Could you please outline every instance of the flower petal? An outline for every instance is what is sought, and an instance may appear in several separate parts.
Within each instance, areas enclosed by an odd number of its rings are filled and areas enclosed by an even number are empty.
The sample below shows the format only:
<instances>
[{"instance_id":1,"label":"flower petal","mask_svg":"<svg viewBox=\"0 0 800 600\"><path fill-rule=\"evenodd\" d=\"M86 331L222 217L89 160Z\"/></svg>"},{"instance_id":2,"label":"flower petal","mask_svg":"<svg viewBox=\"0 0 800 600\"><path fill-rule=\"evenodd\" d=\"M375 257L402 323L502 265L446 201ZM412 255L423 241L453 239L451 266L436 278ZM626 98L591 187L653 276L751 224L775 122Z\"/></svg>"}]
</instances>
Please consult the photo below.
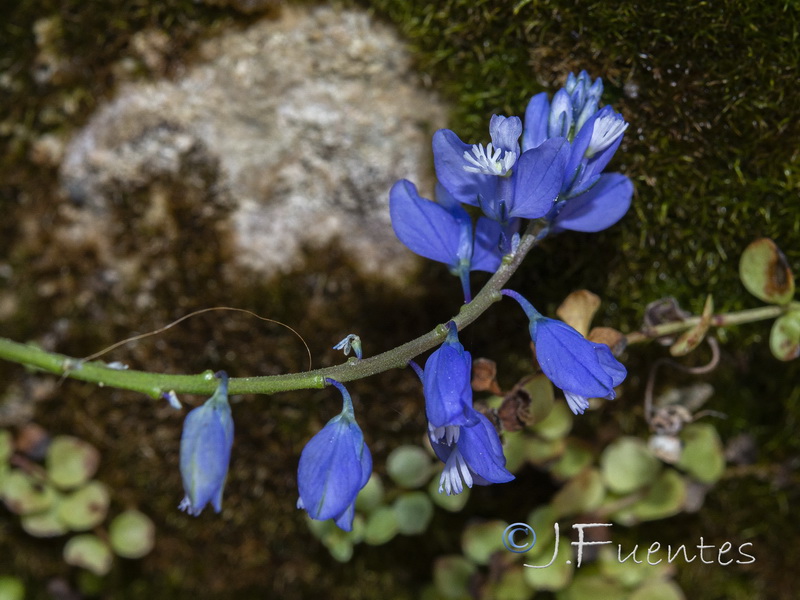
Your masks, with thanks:
<instances>
[{"instance_id":1,"label":"flower petal","mask_svg":"<svg viewBox=\"0 0 800 600\"><path fill-rule=\"evenodd\" d=\"M613 380L611 375L603 368L593 344L587 340L576 330L560 321L543 318L531 322L531 333L536 349L536 355L543 372L560 389L580 396L591 397L604 397L613 392Z\"/></svg>"},{"instance_id":2,"label":"flower petal","mask_svg":"<svg viewBox=\"0 0 800 600\"><path fill-rule=\"evenodd\" d=\"M426 403L426 412L428 420L435 428L451 425L460 425L469 422L469 415L472 410L472 390L470 381L471 371L471 356L458 341L457 337L448 336L448 340L427 359L423 375L423 387Z\"/></svg>"},{"instance_id":3,"label":"flower petal","mask_svg":"<svg viewBox=\"0 0 800 600\"><path fill-rule=\"evenodd\" d=\"M514 169L514 193L512 205L508 211L509 217L538 218L547 214L551 208L561 189L566 165L569 155L569 145L565 138L553 138L534 148L523 153Z\"/></svg>"},{"instance_id":4,"label":"flower petal","mask_svg":"<svg viewBox=\"0 0 800 600\"><path fill-rule=\"evenodd\" d=\"M415 253L426 258L452 266L458 265L459 260L459 251L462 226L458 219L444 206L420 197L414 184L406 180L400 180L394 184L390 192L390 212L393 229L402 243Z\"/></svg>"},{"instance_id":5,"label":"flower petal","mask_svg":"<svg viewBox=\"0 0 800 600\"><path fill-rule=\"evenodd\" d=\"M463 168L468 165L463 154L471 150L472 146L461 141L455 133L449 130L443 129L435 132L432 144L433 148L435 172L440 183L460 202L479 207L480 199L489 202L493 201L498 180L497 176L468 172Z\"/></svg>"},{"instance_id":6,"label":"flower petal","mask_svg":"<svg viewBox=\"0 0 800 600\"><path fill-rule=\"evenodd\" d=\"M506 461L498 435L494 427L484 415L476 412L478 423L472 426L461 428L460 435L457 445L469 468L476 476L474 482L483 485L490 483L504 483L514 479L514 475L505 468Z\"/></svg>"},{"instance_id":7,"label":"flower petal","mask_svg":"<svg viewBox=\"0 0 800 600\"><path fill-rule=\"evenodd\" d=\"M603 230L613 225L623 217L629 208L633 192L633 185L629 178L621 174L613 173L601 175L596 184L585 192L566 201L563 207L554 221L553 231L568 230L587 232L595 232Z\"/></svg>"},{"instance_id":8,"label":"flower petal","mask_svg":"<svg viewBox=\"0 0 800 600\"><path fill-rule=\"evenodd\" d=\"M518 141L522 131L522 121L517 116L508 117L497 115L492 115L490 122L490 133L493 147L499 149L516 154L517 158L519 155L519 145Z\"/></svg>"},{"instance_id":9,"label":"flower petal","mask_svg":"<svg viewBox=\"0 0 800 600\"><path fill-rule=\"evenodd\" d=\"M525 112L524 127L522 142L522 148L523 152L539 146L548 139L547 132L550 107L548 95L545 91L532 97L529 102Z\"/></svg>"},{"instance_id":10,"label":"flower petal","mask_svg":"<svg viewBox=\"0 0 800 600\"><path fill-rule=\"evenodd\" d=\"M612 378L612 386L616 387L623 382L627 375L627 370L613 355L610 349L606 344L598 343L593 343L600 363L603 368Z\"/></svg>"},{"instance_id":11,"label":"flower petal","mask_svg":"<svg viewBox=\"0 0 800 600\"><path fill-rule=\"evenodd\" d=\"M338 527L344 531L352 531L352 529L355 513L355 500L345 510L345 511L335 518L335 523Z\"/></svg>"}]
</instances>

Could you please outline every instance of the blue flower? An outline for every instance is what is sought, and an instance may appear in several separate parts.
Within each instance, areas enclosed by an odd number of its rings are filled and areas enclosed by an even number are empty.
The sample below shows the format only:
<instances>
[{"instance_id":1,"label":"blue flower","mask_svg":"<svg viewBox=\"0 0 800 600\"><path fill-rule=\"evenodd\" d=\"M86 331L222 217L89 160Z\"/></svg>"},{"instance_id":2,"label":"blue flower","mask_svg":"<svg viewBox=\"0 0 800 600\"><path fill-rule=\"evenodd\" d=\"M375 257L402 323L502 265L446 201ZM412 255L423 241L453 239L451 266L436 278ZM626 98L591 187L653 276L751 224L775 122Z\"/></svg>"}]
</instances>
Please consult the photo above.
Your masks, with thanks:
<instances>
[{"instance_id":1,"label":"blue flower","mask_svg":"<svg viewBox=\"0 0 800 600\"><path fill-rule=\"evenodd\" d=\"M437 186L437 203L420 197L414 184L406 180L400 180L394 184L390 192L390 214L394 231L403 244L418 255L447 265L451 273L460 279L467 303L471 298L469 272L475 270L494 272L499 267L504 253L499 240L508 239L518 230L519 220L513 220L504 227L497 223L483 217L478 219L474 231L471 217L456 199L441 185Z\"/></svg>"},{"instance_id":2,"label":"blue flower","mask_svg":"<svg viewBox=\"0 0 800 600\"><path fill-rule=\"evenodd\" d=\"M471 414L468 419L472 424L468 426L461 426L438 428L429 425L429 435L432 446L436 454L445 464L440 480L439 493L444 492L449 495L462 493L464 484L471 488L473 484L484 485L495 483L504 483L514 479L514 475L505 468L506 462L498 435L495 429L486 417L470 408Z\"/></svg>"},{"instance_id":3,"label":"blue flower","mask_svg":"<svg viewBox=\"0 0 800 600\"><path fill-rule=\"evenodd\" d=\"M422 377L427 419L433 428L464 425L476 423L472 406L471 369L471 356L459 342L457 329L454 323L450 321L448 335L444 343L430 355L425 365Z\"/></svg>"},{"instance_id":4,"label":"blue flower","mask_svg":"<svg viewBox=\"0 0 800 600\"><path fill-rule=\"evenodd\" d=\"M221 380L213 396L201 406L192 410L185 418L180 448L180 470L186 495L178 507L195 516L199 515L209 502L218 514L221 510L222 494L228 470L233 437L233 422L227 397L228 377L225 372L221 371L215 375Z\"/></svg>"},{"instance_id":5,"label":"blue flower","mask_svg":"<svg viewBox=\"0 0 800 600\"><path fill-rule=\"evenodd\" d=\"M532 97L526 110L522 146L523 152L536 148L552 139L567 138L569 150L558 200L546 216L553 233L564 230L595 232L608 228L619 220L629 209L634 187L628 178L620 174L600 174L619 147L628 124L621 115L608 106L598 110L598 103L603 87L599 78L593 82L586 72L582 71L577 78L570 73L566 86L556 93L551 104L545 92Z\"/></svg>"},{"instance_id":6,"label":"blue flower","mask_svg":"<svg viewBox=\"0 0 800 600\"><path fill-rule=\"evenodd\" d=\"M372 469L372 459L361 430L355 420L351 397L342 384L331 379L325 379L328 383L338 388L343 398L343 408L341 413L330 421L306 445L301 454L298 469L298 480L299 496L297 507L305 510L312 519L321 520L334 519L337 526L346 531L352 530L356 496L369 480Z\"/></svg>"},{"instance_id":7,"label":"blue flower","mask_svg":"<svg viewBox=\"0 0 800 600\"><path fill-rule=\"evenodd\" d=\"M454 132L444 129L437 131L433 138L434 164L438 180L458 202L480 207L486 217L505 226L514 218L539 218L548 214L563 184L565 169L569 155L569 146L564 138L549 139L525 152L521 152L518 139L523 129L520 118L494 115L490 123L491 142L485 148L482 144L467 145Z\"/></svg>"},{"instance_id":8,"label":"blue flower","mask_svg":"<svg viewBox=\"0 0 800 600\"><path fill-rule=\"evenodd\" d=\"M517 293L510 290L502 290L502 294L513 298L519 303L530 320L530 334L536 349L536 356L543 372L553 384L562 389L573 413L582 415L588 406L588 398L597 398L615 399L614 387L622 383L626 376L626 369L613 355L607 345L592 342L586 339L577 331L565 323L542 316L530 303Z\"/></svg>"}]
</instances>

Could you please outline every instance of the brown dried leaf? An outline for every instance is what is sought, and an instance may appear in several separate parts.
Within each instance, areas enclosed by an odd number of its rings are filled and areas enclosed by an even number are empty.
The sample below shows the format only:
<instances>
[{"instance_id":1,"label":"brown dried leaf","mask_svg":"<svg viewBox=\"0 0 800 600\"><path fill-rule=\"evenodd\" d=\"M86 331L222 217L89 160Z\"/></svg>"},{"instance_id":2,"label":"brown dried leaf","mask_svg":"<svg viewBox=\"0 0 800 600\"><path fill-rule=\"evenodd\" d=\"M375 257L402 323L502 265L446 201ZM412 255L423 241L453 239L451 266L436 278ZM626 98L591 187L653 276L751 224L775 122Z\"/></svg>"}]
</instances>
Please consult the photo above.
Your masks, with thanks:
<instances>
[{"instance_id":1,"label":"brown dried leaf","mask_svg":"<svg viewBox=\"0 0 800 600\"><path fill-rule=\"evenodd\" d=\"M619 331L609 327L595 327L590 331L587 339L596 343L602 343L608 346L614 356L618 356L625 350L627 343L627 337Z\"/></svg>"},{"instance_id":2,"label":"brown dried leaf","mask_svg":"<svg viewBox=\"0 0 800 600\"><path fill-rule=\"evenodd\" d=\"M706 299L702 315L699 322L691 329L683 333L671 347L669 351L672 356L684 356L696 348L703 340L710 326L713 315L714 305L712 296L708 295Z\"/></svg>"},{"instance_id":3,"label":"brown dried leaf","mask_svg":"<svg viewBox=\"0 0 800 600\"><path fill-rule=\"evenodd\" d=\"M587 290L577 290L568 295L556 311L557 316L562 320L585 336L587 335L591 322L599 307L601 302L598 296Z\"/></svg>"},{"instance_id":4,"label":"brown dried leaf","mask_svg":"<svg viewBox=\"0 0 800 600\"><path fill-rule=\"evenodd\" d=\"M477 358L473 363L473 371L471 384L474 391L487 391L498 395L503 394L496 380L496 375L497 371L495 362L490 359L484 358Z\"/></svg>"},{"instance_id":5,"label":"brown dried leaf","mask_svg":"<svg viewBox=\"0 0 800 600\"><path fill-rule=\"evenodd\" d=\"M502 429L509 432L520 431L531 422L531 416L530 411L531 399L530 395L526 390L519 386L515 386L505 397L497 413Z\"/></svg>"}]
</instances>

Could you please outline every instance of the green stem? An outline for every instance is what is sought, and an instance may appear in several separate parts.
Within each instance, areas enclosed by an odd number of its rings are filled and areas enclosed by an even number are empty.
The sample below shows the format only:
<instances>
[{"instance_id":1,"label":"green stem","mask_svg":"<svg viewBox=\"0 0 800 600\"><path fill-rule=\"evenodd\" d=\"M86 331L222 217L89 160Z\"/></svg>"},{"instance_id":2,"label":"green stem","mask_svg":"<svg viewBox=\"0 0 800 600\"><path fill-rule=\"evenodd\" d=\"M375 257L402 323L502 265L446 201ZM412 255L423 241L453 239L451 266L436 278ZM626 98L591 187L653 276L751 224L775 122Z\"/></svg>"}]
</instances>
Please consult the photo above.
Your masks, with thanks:
<instances>
[{"instance_id":1,"label":"green stem","mask_svg":"<svg viewBox=\"0 0 800 600\"><path fill-rule=\"evenodd\" d=\"M219 383L211 371L195 375L171 375L132 370L120 370L109 368L103 361L87 362L60 354L48 352L40 348L0 338L0 358L73 379L95 383L102 387L109 387L137 391L157 399L165 392L211 395ZM443 342L447 335L447 327L443 323L427 333L396 348L370 358L359 360L353 358L341 365L299 373L271 376L229 378L229 394L269 394L277 392L326 387L325 378L345 382L363 378L395 368L404 368L411 359ZM494 303L501 299L500 291L519 266L527 254L539 241L536 232L539 225L533 220L526 230L515 253L504 258L500 267L471 302L462 306L458 314L452 318L460 331L473 322Z\"/></svg>"},{"instance_id":2,"label":"green stem","mask_svg":"<svg viewBox=\"0 0 800 600\"><path fill-rule=\"evenodd\" d=\"M735 312L715 315L711 317L710 327L723 327L777 318L789 310L790 305L784 306L771 305ZM640 331L631 333L626 336L628 344L643 343L662 337L681 333L695 327L701 320L701 316L693 316L682 321L666 323Z\"/></svg>"}]
</instances>

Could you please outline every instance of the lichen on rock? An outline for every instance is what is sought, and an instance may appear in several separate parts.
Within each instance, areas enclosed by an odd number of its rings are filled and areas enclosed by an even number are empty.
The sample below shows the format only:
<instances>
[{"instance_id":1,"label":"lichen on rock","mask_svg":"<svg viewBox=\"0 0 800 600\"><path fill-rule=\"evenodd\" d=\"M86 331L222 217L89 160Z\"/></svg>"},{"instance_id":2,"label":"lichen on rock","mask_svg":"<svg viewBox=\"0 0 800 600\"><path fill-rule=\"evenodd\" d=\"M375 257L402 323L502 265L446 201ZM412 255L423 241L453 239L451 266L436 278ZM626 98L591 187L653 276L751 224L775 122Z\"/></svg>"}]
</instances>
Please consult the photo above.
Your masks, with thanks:
<instances>
[{"instance_id":1,"label":"lichen on rock","mask_svg":"<svg viewBox=\"0 0 800 600\"><path fill-rule=\"evenodd\" d=\"M429 138L435 127L443 124L444 111L435 98L416 83L407 52L395 33L361 12L326 8L284 10L280 21L263 20L242 31L231 31L204 43L199 50L200 61L174 80L123 84L115 98L103 105L67 146L60 173L64 194L80 208L74 222L78 228L113 230L102 223L126 218L117 210L130 201L130 196L167 179L198 188L196 211L201 212L213 205L223 207L235 265L268 277L302 267L302 248L319 248L336 240L369 272L395 273L407 267L410 259L392 235L387 209L389 188L396 179L430 180ZM217 173L215 181L191 178L199 163L201 170Z\"/></svg>"}]
</instances>

